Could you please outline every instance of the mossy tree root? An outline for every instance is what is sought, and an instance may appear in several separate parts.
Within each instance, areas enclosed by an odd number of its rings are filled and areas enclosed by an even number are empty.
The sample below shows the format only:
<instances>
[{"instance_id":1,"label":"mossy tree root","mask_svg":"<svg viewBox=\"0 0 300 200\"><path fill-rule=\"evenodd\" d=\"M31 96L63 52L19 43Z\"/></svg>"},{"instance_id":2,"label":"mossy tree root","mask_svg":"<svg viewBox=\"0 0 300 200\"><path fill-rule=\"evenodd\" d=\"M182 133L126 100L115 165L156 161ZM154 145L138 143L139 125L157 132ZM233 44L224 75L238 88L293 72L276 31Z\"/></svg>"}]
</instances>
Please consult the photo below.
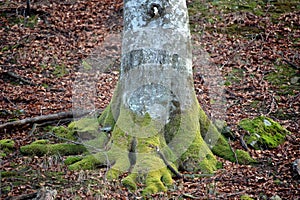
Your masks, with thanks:
<instances>
[{"instance_id":1,"label":"mossy tree root","mask_svg":"<svg viewBox=\"0 0 300 200\"><path fill-rule=\"evenodd\" d=\"M220 165L215 156L217 155L233 162L237 161L241 164L248 164L256 161L248 155L248 153L241 150L233 151L229 144L207 117L199 105L197 105L197 109L191 109L181 113L173 118L171 122L163 127L163 129L158 129L158 125L149 115L141 116L135 115L130 111L121 107L117 116L112 113L111 105L109 105L99 118L97 123L104 127L112 127L112 132L109 134L97 133L99 125L95 125L94 120L84 118L75 123L70 124L69 128L80 133L80 131L97 137L85 142L88 146L72 144L50 144L44 140L36 141L29 145L24 146L20 149L23 154L39 155L50 154L73 155L85 153L89 150L89 146L93 146L100 151L84 156L73 156L66 159L65 162L71 170L91 169L95 169L100 166L107 166L110 168L105 176L109 179L118 179L124 172L129 172L129 175L122 180L123 184L132 190L136 190L138 181L146 186L142 193L145 195L167 190L168 186L173 184L172 176L176 175L175 171L179 169L192 172L201 171L204 173L212 173L216 171ZM128 123L128 117L135 119L133 123ZM89 127L85 126L88 121L93 121ZM127 132L128 128L132 128L133 132ZM166 138L166 133L172 133ZM135 127L138 123L138 129Z\"/></svg>"},{"instance_id":2,"label":"mossy tree root","mask_svg":"<svg viewBox=\"0 0 300 200\"><path fill-rule=\"evenodd\" d=\"M87 151L85 146L83 145L69 144L63 143L53 144L49 144L49 141L45 140L38 140L30 144L20 147L20 152L25 155L34 155L38 156L49 155L59 154L60 155L74 155L81 154Z\"/></svg>"},{"instance_id":3,"label":"mossy tree root","mask_svg":"<svg viewBox=\"0 0 300 200\"><path fill-rule=\"evenodd\" d=\"M112 113L111 105L109 105L99 118L99 122L102 127L110 126L113 130L111 136L106 144L108 151L84 157L77 162L72 163L69 168L74 170L81 169L93 169L100 165L110 165L110 169L107 173L107 178L112 179L116 179L125 172L129 172L129 175L122 180L123 184L132 190L137 190L137 181L146 185L143 194L149 194L164 191L173 183L172 176L176 175L170 169L157 151L158 148L166 159L168 164L172 166L172 169L176 170L180 169L188 171L201 171L205 173L212 173L218 169L220 165L215 156L217 155L233 162L237 162L241 164L249 164L255 162L246 151L238 150L234 152L224 137L218 131L208 118L199 105L196 109L192 109L180 115L180 128L173 128L177 126L176 116L170 124L165 126L164 131L176 131L168 140L175 140L167 144L165 134L155 129L155 125L151 126L151 119L149 116L139 117L135 116L135 122L140 123L140 127L147 126L147 131L152 133L146 137L136 137L136 134L143 135L142 129L137 133L129 133L123 130L124 123L128 124L127 117L133 114L121 108L117 116ZM189 143L187 150L183 144ZM176 135L180 139L177 142ZM189 141L189 137L194 138ZM193 120L198 118L200 121Z\"/></svg>"}]
</instances>

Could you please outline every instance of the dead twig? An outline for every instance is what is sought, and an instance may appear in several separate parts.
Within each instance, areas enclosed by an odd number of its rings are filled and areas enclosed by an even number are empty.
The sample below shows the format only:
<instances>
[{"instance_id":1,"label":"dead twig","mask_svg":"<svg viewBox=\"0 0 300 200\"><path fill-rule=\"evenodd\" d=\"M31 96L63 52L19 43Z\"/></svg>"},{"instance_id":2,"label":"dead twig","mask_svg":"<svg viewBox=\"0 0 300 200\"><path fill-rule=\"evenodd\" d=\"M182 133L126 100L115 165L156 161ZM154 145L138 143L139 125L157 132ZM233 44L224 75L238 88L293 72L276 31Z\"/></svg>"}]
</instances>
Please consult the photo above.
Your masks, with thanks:
<instances>
[{"instance_id":1,"label":"dead twig","mask_svg":"<svg viewBox=\"0 0 300 200\"><path fill-rule=\"evenodd\" d=\"M240 141L242 147L247 151L249 151L249 149L246 143L243 138L244 136L245 135L241 135L239 138L239 142Z\"/></svg>"},{"instance_id":2,"label":"dead twig","mask_svg":"<svg viewBox=\"0 0 300 200\"><path fill-rule=\"evenodd\" d=\"M300 66L297 65L285 59L282 60L285 62L293 68L295 69L300 70Z\"/></svg>"},{"instance_id":3,"label":"dead twig","mask_svg":"<svg viewBox=\"0 0 300 200\"><path fill-rule=\"evenodd\" d=\"M176 177L181 178L183 178L183 175L171 166L167 160L164 155L157 146L156 149L156 150L161 159L162 159L167 167L172 173L176 175Z\"/></svg>"},{"instance_id":4,"label":"dead twig","mask_svg":"<svg viewBox=\"0 0 300 200\"><path fill-rule=\"evenodd\" d=\"M274 96L274 94L272 94L272 100L269 110L267 114L268 115L271 113L273 113L277 111L278 105Z\"/></svg>"},{"instance_id":5,"label":"dead twig","mask_svg":"<svg viewBox=\"0 0 300 200\"><path fill-rule=\"evenodd\" d=\"M34 83L28 80L27 80L13 72L8 72L10 71L4 73L11 77L15 79L19 80L19 81L32 86L36 86L37 84Z\"/></svg>"},{"instance_id":6,"label":"dead twig","mask_svg":"<svg viewBox=\"0 0 300 200\"><path fill-rule=\"evenodd\" d=\"M72 119L74 118L66 118L64 119L60 119L51 121L47 121L42 123L34 123L32 127L32 129L29 133L29 135L33 135L33 134L38 127L44 127L49 125L53 125L57 126L69 123L74 120Z\"/></svg>"},{"instance_id":7,"label":"dead twig","mask_svg":"<svg viewBox=\"0 0 300 200\"><path fill-rule=\"evenodd\" d=\"M30 199L34 199L37 195L38 192L34 192L33 193L18 195L20 196L9 197L5 199L7 200L21 200Z\"/></svg>"},{"instance_id":8,"label":"dead twig","mask_svg":"<svg viewBox=\"0 0 300 200\"><path fill-rule=\"evenodd\" d=\"M230 139L229 137L228 142L229 146L234 155L236 160L236 164L239 164L238 159L236 153L232 147L230 143Z\"/></svg>"}]
</instances>

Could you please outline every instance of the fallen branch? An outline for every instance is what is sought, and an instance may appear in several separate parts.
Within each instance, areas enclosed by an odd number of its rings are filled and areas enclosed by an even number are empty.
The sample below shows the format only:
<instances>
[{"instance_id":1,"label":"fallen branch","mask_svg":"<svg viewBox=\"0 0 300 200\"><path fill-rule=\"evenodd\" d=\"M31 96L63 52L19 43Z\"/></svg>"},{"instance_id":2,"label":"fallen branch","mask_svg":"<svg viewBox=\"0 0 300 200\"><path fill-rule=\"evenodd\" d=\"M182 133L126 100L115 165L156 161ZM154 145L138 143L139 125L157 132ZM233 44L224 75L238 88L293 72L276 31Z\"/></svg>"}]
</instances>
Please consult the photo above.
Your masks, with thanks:
<instances>
[{"instance_id":1,"label":"fallen branch","mask_svg":"<svg viewBox=\"0 0 300 200\"><path fill-rule=\"evenodd\" d=\"M285 59L282 60L285 62L293 68L295 69L300 70L300 66L297 65Z\"/></svg>"},{"instance_id":2,"label":"fallen branch","mask_svg":"<svg viewBox=\"0 0 300 200\"><path fill-rule=\"evenodd\" d=\"M232 147L230 143L230 139L229 137L228 142L229 146L234 155L236 160L236 164L239 164L238 159L236 153Z\"/></svg>"},{"instance_id":3,"label":"fallen branch","mask_svg":"<svg viewBox=\"0 0 300 200\"><path fill-rule=\"evenodd\" d=\"M244 136L245 135L241 135L239 138L240 143L243 148L247 151L249 151L249 149L246 143L243 138Z\"/></svg>"},{"instance_id":4,"label":"fallen branch","mask_svg":"<svg viewBox=\"0 0 300 200\"><path fill-rule=\"evenodd\" d=\"M65 119L60 119L51 121L47 121L42 123L33 123L32 129L29 133L29 135L32 135L35 131L37 127L44 127L50 125L54 125L54 124L58 126L60 126L60 125L69 123L73 121L73 118L63 118Z\"/></svg>"},{"instance_id":5,"label":"fallen branch","mask_svg":"<svg viewBox=\"0 0 300 200\"><path fill-rule=\"evenodd\" d=\"M9 72L4 72L2 73L14 79L18 80L18 81L31 86L42 86L42 84L37 84L30 81L13 72L7 71ZM59 92L63 92L66 90L62 88L54 88L50 87L46 89L48 90L46 91ZM8 66L4 66L0 65L0 67L6 67Z\"/></svg>"},{"instance_id":6,"label":"fallen branch","mask_svg":"<svg viewBox=\"0 0 300 200\"><path fill-rule=\"evenodd\" d=\"M13 72L6 72L6 74L13 78L18 80L24 83L32 86L35 86L38 85L34 83L28 80L27 80Z\"/></svg>"},{"instance_id":7,"label":"fallen branch","mask_svg":"<svg viewBox=\"0 0 300 200\"><path fill-rule=\"evenodd\" d=\"M7 129L9 129L26 125L28 124L41 123L49 121L58 120L69 118L80 117L93 113L92 111L86 111L74 112L70 111L68 112L62 112L54 114L46 115L39 116L31 118L26 118L21 120L0 124L0 130ZM96 112L99 113L103 112L100 110Z\"/></svg>"},{"instance_id":8,"label":"fallen branch","mask_svg":"<svg viewBox=\"0 0 300 200\"><path fill-rule=\"evenodd\" d=\"M33 193L18 195L20 196L9 197L4 200L20 200L33 199L37 196L38 192L33 192Z\"/></svg>"},{"instance_id":9,"label":"fallen branch","mask_svg":"<svg viewBox=\"0 0 300 200\"><path fill-rule=\"evenodd\" d=\"M56 195L57 195L57 191L55 190L50 190L52 189L42 187L42 188L37 191L32 193L19 195L20 196L10 197L6 198L6 200L22 200L33 199L37 199L50 200L55 199Z\"/></svg>"}]
</instances>

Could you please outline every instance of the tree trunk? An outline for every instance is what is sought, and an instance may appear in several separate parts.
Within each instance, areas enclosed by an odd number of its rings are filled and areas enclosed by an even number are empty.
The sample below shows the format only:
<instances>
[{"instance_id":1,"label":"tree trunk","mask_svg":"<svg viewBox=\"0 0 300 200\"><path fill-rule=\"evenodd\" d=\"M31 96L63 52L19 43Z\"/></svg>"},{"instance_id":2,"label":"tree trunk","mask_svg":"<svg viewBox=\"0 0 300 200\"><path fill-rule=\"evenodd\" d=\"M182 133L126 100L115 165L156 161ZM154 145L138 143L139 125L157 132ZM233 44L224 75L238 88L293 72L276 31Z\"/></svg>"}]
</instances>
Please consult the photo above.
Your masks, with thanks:
<instances>
[{"instance_id":1,"label":"tree trunk","mask_svg":"<svg viewBox=\"0 0 300 200\"><path fill-rule=\"evenodd\" d=\"M246 152L240 151L234 152L224 138L210 121L199 105L194 91L192 71L192 60L187 8L185 0L124 0L124 26L120 78L112 100L110 104L99 118L102 127L112 127L112 132L101 145L107 149L106 156L95 154L99 162L108 164L113 163L107 175L111 178L116 178L125 172L129 172L128 176L122 180L122 183L132 189L137 189L136 181L140 181L146 184L144 194L153 193L166 190L168 185L172 185L172 174L179 176L178 170L195 171L201 171L207 173L212 173L217 169L218 163L214 154L221 156L232 161L236 160L243 164L253 161ZM69 166L74 169L84 167L88 161L84 160Z\"/></svg>"}]
</instances>

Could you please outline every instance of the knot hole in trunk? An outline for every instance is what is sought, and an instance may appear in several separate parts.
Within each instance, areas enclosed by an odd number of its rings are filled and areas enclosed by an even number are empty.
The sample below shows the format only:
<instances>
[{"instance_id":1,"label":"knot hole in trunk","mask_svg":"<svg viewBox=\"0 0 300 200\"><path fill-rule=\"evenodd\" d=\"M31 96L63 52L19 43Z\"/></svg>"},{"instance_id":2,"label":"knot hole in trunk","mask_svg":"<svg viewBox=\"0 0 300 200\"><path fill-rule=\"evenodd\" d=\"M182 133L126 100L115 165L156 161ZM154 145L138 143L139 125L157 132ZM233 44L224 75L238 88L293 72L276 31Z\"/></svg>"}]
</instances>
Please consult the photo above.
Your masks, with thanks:
<instances>
[{"instance_id":1,"label":"knot hole in trunk","mask_svg":"<svg viewBox=\"0 0 300 200\"><path fill-rule=\"evenodd\" d=\"M148 14L149 14L151 18L157 18L161 16L162 16L163 10L162 6L160 4L156 3L151 3L148 10Z\"/></svg>"}]
</instances>

